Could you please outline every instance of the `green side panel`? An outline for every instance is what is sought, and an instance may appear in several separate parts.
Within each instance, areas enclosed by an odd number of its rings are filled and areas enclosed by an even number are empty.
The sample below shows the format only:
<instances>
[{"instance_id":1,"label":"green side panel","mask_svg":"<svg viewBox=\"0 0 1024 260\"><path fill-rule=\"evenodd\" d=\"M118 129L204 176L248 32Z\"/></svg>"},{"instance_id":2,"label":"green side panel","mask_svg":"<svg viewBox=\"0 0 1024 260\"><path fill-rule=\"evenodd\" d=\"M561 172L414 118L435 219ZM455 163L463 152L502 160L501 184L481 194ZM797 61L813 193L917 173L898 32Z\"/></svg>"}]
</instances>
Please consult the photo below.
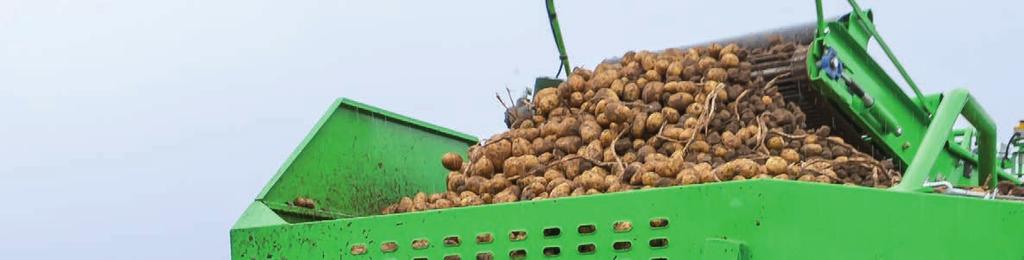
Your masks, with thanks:
<instances>
[{"instance_id":1,"label":"green side panel","mask_svg":"<svg viewBox=\"0 0 1024 260\"><path fill-rule=\"evenodd\" d=\"M543 89L552 87L556 87L561 83L564 81L559 79L554 78L544 77L539 77L535 79L534 89L534 93L538 93L539 91Z\"/></svg>"},{"instance_id":2,"label":"green side panel","mask_svg":"<svg viewBox=\"0 0 1024 260\"><path fill-rule=\"evenodd\" d=\"M255 200L245 211L231 229L240 229L264 226L286 224L288 223L280 216L268 207L262 203Z\"/></svg>"},{"instance_id":3,"label":"green side panel","mask_svg":"<svg viewBox=\"0 0 1024 260\"><path fill-rule=\"evenodd\" d=\"M383 207L398 200L402 196L414 194L419 191L438 192L445 190L447 171L440 163L441 156L447 152L457 152L464 156L468 146L477 142L474 137L346 99L340 99L332 105L310 133L286 162L257 199L290 222L362 216L379 213ZM290 205L298 196L312 199L316 205L315 210Z\"/></svg>"},{"instance_id":4,"label":"green side panel","mask_svg":"<svg viewBox=\"0 0 1024 260\"><path fill-rule=\"evenodd\" d=\"M462 259L474 259L478 253L492 253L496 259L509 259L510 252L525 253L525 259L548 259L543 253L558 251L561 259L956 259L1023 259L1024 253L1019 246L1024 234L1024 204L935 194L913 193L825 184L772 180L753 180L663 188L618 193L379 216L372 216L231 230L232 259L427 259L440 259L457 254ZM619 221L630 221L632 229L617 233L612 227ZM477 243L475 237L482 233L493 234L493 243ZM425 239L430 245L423 249L412 249L412 240ZM398 250L389 253L381 252L381 244L395 242ZM518 241L509 240L512 231L526 231L526 238ZM667 225L653 228L649 223L653 219L666 219ZM444 238L459 237L459 245L445 245ZM353 246L365 247L365 253L356 256L351 253ZM591 225L594 232L580 233Z\"/></svg>"}]
</instances>

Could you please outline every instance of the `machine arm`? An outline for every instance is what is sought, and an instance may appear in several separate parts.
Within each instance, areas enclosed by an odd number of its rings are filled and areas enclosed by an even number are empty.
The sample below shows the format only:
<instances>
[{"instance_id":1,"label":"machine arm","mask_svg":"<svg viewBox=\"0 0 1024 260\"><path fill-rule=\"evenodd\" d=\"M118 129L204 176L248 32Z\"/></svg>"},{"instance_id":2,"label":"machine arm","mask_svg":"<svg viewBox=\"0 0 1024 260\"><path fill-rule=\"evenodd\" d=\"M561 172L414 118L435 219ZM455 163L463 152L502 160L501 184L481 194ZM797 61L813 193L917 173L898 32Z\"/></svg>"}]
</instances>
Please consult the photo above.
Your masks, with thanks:
<instances>
[{"instance_id":1,"label":"machine arm","mask_svg":"<svg viewBox=\"0 0 1024 260\"><path fill-rule=\"evenodd\" d=\"M945 181L956 187L993 186L1002 179L1020 183L1018 179L1005 172L999 164L995 125L978 103L966 90L959 89L943 94L922 94L876 30L870 11L862 10L854 0L848 0L853 12L834 21L823 20L822 0L816 0L818 18L816 38L809 46L806 63L812 86L827 98L864 133L862 139L870 141L887 155L906 167L902 182L893 189L903 191L928 191L924 184L931 181ZM873 37L914 93L914 97L910 97L868 52L868 45ZM972 140L963 140L959 145L955 141L959 132L952 127L961 115L978 129L978 151L971 151ZM974 135L959 135L966 139Z\"/></svg>"},{"instance_id":2,"label":"machine arm","mask_svg":"<svg viewBox=\"0 0 1024 260\"><path fill-rule=\"evenodd\" d=\"M997 167L997 141L995 124L976 100L965 89L956 89L944 94L928 127L922 142L906 172L901 183L894 187L895 190L904 191L921 191L930 189L922 185L932 177L935 169L933 162L942 154L938 152L944 149L948 139L953 133L953 127L957 118L962 115L979 131L978 152L979 180L989 180L989 187L995 187L1000 178L1011 180L1016 180Z\"/></svg>"},{"instance_id":3,"label":"machine arm","mask_svg":"<svg viewBox=\"0 0 1024 260\"><path fill-rule=\"evenodd\" d=\"M924 105L924 96L903 66L890 49L881 36L875 29L874 24L866 21L871 21L866 12L862 10L855 0L848 0L852 10L851 15L857 16L861 26L875 39L888 58L899 72L901 76L912 90L917 98L917 102L922 109L928 113L932 113L928 106ZM822 5L822 0L816 0L817 21L818 29L817 35L823 38L827 22L824 17Z\"/></svg>"},{"instance_id":4,"label":"machine arm","mask_svg":"<svg viewBox=\"0 0 1024 260\"><path fill-rule=\"evenodd\" d=\"M559 25L555 8L554 0L546 0L546 6L550 25L557 48L559 52L559 57L561 64L559 71L564 70L567 75L571 72L566 49L564 43ZM560 73L556 74L556 78L557 77Z\"/></svg>"}]
</instances>

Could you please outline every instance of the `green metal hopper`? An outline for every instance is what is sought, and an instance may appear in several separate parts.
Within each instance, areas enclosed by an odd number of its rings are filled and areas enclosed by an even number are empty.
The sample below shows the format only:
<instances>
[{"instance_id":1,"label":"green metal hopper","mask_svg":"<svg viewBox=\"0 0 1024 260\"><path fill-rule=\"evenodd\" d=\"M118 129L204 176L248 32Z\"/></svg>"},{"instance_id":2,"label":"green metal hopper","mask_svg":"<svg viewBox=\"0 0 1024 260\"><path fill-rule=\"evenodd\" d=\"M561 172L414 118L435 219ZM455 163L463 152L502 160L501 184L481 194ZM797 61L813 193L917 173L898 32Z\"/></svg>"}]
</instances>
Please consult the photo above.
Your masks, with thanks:
<instances>
[{"instance_id":1,"label":"green metal hopper","mask_svg":"<svg viewBox=\"0 0 1024 260\"><path fill-rule=\"evenodd\" d=\"M553 257L571 259L1022 259L1024 251L1012 250L1024 237L1024 203L791 181L763 180L706 184L599 195L449 209L391 215L374 215L386 204L419 191L443 191L446 172L437 161L440 153L465 150L475 138L345 99L343 99L335 103L231 230L232 259L491 259L545 259ZM315 210L292 205L296 197L307 197L316 201ZM525 240L511 241L513 232L525 232ZM629 231L615 232L614 225L631 224ZM416 240L426 240L426 248L413 249ZM381 247L395 246L394 251L384 252ZM363 254L352 254L354 248L365 250Z\"/></svg>"},{"instance_id":2,"label":"green metal hopper","mask_svg":"<svg viewBox=\"0 0 1024 260\"><path fill-rule=\"evenodd\" d=\"M438 161L444 152L463 152L478 140L474 137L346 99L337 100L230 230L231 259L740 259L1024 259L1024 203L961 188L1020 182L1019 161L998 158L994 123L965 89L929 95L921 93L874 29L872 14L850 1L853 13L825 21L818 1L818 23L771 32L796 38L808 47L806 52L771 62L785 65L764 70L789 75L779 87L785 89L787 100L816 106L813 112L832 111L831 115L808 114L810 122L827 122L857 139L860 146L887 154L905 168L903 181L891 190L779 180L756 180L701 184L585 196L435 210L378 216L382 207L420 191L431 193L446 190L446 171ZM877 40L915 93L908 96L865 50L870 39ZM763 35L725 41L755 45L763 42ZM568 63L557 26L553 26L565 70ZM972 127L954 129L955 119L965 117ZM548 11L555 24L553 5L548 1ZM555 85L549 80L537 80L539 85ZM938 194L937 186L948 187Z\"/></svg>"}]
</instances>

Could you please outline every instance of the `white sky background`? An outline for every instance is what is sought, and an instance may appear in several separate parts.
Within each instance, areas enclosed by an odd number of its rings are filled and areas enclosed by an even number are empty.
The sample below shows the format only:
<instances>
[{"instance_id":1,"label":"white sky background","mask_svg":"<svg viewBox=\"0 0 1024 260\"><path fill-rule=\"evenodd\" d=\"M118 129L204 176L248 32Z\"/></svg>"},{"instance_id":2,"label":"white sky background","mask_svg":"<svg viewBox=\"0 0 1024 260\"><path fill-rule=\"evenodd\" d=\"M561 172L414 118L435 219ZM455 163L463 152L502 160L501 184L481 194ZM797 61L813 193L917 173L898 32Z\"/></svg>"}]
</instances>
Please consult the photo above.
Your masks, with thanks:
<instances>
[{"instance_id":1,"label":"white sky background","mask_svg":"<svg viewBox=\"0 0 1024 260\"><path fill-rule=\"evenodd\" d=\"M502 129L501 109L492 96L507 86L516 90L532 85L535 76L553 75L559 63L541 1L284 1L0 0L0 197L6 199L0 217L0 259L221 259L229 257L228 229L335 98L343 96L484 138ZM1020 35L1024 35L1024 12L1017 1L861 1L861 6L874 9L879 30L926 93L968 86L999 124L1002 142L1024 113L1020 80ZM631 49L661 49L814 20L813 1L564 1L557 5L572 64L590 66ZM845 1L830 1L826 9L830 17L846 12Z\"/></svg>"}]
</instances>

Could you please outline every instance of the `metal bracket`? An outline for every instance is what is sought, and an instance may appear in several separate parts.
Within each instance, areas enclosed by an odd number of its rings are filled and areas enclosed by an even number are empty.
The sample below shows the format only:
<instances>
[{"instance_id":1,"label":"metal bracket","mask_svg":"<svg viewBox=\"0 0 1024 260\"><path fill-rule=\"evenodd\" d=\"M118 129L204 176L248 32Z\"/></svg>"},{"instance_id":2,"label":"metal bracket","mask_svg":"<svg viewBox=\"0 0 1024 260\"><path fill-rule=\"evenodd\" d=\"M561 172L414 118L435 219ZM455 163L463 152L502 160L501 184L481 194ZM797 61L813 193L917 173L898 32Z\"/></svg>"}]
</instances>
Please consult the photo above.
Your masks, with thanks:
<instances>
[{"instance_id":1,"label":"metal bracket","mask_svg":"<svg viewBox=\"0 0 1024 260\"><path fill-rule=\"evenodd\" d=\"M839 60L837 51L830 47L828 47L818 63L818 67L824 71L828 77L834 80L839 80L843 75L844 64Z\"/></svg>"}]
</instances>

